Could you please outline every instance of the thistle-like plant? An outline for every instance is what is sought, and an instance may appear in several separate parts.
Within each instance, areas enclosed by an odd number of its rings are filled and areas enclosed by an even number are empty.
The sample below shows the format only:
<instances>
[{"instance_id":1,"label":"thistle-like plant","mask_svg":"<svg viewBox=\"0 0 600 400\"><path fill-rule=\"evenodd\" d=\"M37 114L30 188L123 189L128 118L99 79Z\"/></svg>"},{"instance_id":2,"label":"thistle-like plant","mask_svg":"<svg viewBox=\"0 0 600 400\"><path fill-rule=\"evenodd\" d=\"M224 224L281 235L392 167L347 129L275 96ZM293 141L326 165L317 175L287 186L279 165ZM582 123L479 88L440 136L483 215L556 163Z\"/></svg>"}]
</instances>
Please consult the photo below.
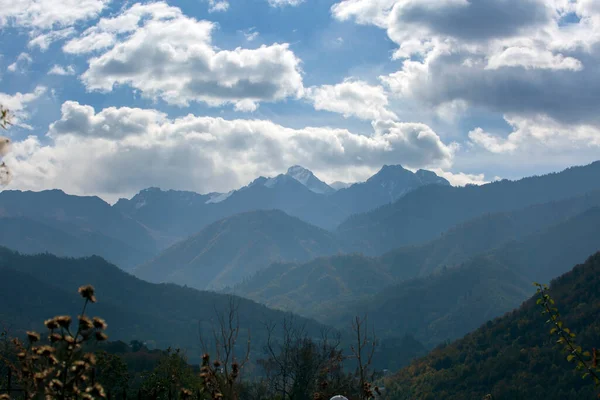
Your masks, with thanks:
<instances>
[{"instance_id":1,"label":"thistle-like plant","mask_svg":"<svg viewBox=\"0 0 600 400\"><path fill-rule=\"evenodd\" d=\"M84 345L93 341L103 341L108 338L104 332L107 326L104 320L98 317L91 318L86 315L86 309L89 303L96 302L94 288L90 285L79 287L79 292L84 300L83 308L75 324L70 316L64 315L48 319L44 323L48 330L47 337L33 331L27 332L27 339L23 341L14 338L14 343L17 353L17 363L12 367L27 399L45 398L50 399L97 399L105 397L104 389L99 383L93 382L92 376L96 363L96 356L83 350Z\"/></svg>"}]
</instances>

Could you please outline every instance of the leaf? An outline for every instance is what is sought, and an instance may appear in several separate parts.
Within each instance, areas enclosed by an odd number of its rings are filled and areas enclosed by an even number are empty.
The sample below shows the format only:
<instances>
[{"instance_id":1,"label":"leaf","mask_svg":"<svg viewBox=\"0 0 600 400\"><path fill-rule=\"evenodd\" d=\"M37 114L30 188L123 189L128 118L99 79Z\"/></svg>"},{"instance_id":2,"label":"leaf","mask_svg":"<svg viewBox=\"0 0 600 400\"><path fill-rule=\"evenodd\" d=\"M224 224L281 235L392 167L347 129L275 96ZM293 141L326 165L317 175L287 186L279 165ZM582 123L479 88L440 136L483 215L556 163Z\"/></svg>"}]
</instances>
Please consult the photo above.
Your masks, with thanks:
<instances>
[{"instance_id":1,"label":"leaf","mask_svg":"<svg viewBox=\"0 0 600 400\"><path fill-rule=\"evenodd\" d=\"M589 373L585 373L582 375L582 379L586 379L590 374Z\"/></svg>"},{"instance_id":2,"label":"leaf","mask_svg":"<svg viewBox=\"0 0 600 400\"><path fill-rule=\"evenodd\" d=\"M587 357L591 357L591 353L589 351L585 351L583 354L583 356Z\"/></svg>"},{"instance_id":3,"label":"leaf","mask_svg":"<svg viewBox=\"0 0 600 400\"><path fill-rule=\"evenodd\" d=\"M567 356L567 360L568 362L572 362L575 358L576 357L572 354L571 354Z\"/></svg>"}]
</instances>

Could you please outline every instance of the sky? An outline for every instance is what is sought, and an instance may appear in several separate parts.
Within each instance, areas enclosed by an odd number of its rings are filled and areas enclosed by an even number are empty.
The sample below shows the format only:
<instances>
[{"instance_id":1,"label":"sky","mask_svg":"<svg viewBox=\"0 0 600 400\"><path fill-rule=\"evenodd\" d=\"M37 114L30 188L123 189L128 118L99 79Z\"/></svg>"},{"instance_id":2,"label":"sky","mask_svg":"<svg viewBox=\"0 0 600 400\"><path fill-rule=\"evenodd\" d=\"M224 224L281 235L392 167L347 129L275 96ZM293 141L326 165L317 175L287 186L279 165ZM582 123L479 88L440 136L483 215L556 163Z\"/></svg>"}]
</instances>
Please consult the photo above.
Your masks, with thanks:
<instances>
[{"instance_id":1,"label":"sky","mask_svg":"<svg viewBox=\"0 0 600 400\"><path fill-rule=\"evenodd\" d=\"M76 195L97 195L111 202L148 187L221 193L243 186L259 176L274 176L297 164L310 169L324 181L363 181L386 164L400 164L410 169L431 169L457 186L541 174L600 160L600 0L190 0L139 2L110 0L0 0L0 104L11 110L13 126L3 134L11 140L11 151L2 158L13 175L6 189L39 190L57 188Z\"/></svg>"}]
</instances>

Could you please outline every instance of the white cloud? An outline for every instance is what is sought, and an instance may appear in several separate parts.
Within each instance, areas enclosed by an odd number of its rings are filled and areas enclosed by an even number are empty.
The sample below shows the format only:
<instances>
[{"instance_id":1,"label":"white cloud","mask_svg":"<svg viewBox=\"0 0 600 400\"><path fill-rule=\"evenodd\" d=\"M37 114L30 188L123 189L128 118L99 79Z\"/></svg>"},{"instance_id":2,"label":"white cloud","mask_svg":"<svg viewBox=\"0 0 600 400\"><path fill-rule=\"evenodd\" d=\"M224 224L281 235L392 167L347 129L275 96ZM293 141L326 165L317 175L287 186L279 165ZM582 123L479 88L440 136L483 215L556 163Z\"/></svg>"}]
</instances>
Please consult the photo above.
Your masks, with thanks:
<instances>
[{"instance_id":1,"label":"white cloud","mask_svg":"<svg viewBox=\"0 0 600 400\"><path fill-rule=\"evenodd\" d=\"M458 172L460 173L455 173L447 171L437 168L430 169L440 176L448 180L452 186L466 186L467 184L482 185L490 182L485 179L485 174L469 174Z\"/></svg>"},{"instance_id":2,"label":"white cloud","mask_svg":"<svg viewBox=\"0 0 600 400\"><path fill-rule=\"evenodd\" d=\"M240 31L244 36L247 41L254 41L257 37L258 39L259 33L254 26L250 28L242 31Z\"/></svg>"},{"instance_id":3,"label":"white cloud","mask_svg":"<svg viewBox=\"0 0 600 400\"><path fill-rule=\"evenodd\" d=\"M230 5L228 1L224 0L208 0L209 4L209 10L207 10L211 13L216 12L223 12L228 10Z\"/></svg>"},{"instance_id":4,"label":"white cloud","mask_svg":"<svg viewBox=\"0 0 600 400\"><path fill-rule=\"evenodd\" d=\"M556 151L580 148L600 148L600 127L588 124L564 124L544 115L539 115L531 118L525 118L518 116L505 116L506 121L512 128L512 132L505 137L489 134L479 127L469 133L469 138L472 143L490 152L503 154L518 152L526 154L534 149L540 151L544 149Z\"/></svg>"},{"instance_id":5,"label":"white cloud","mask_svg":"<svg viewBox=\"0 0 600 400\"><path fill-rule=\"evenodd\" d=\"M487 150L493 153L499 153L512 152L517 149L517 145L514 140L508 139L504 139L486 132L481 128L477 128L469 132L468 136L471 141L475 144L482 147Z\"/></svg>"},{"instance_id":6,"label":"white cloud","mask_svg":"<svg viewBox=\"0 0 600 400\"><path fill-rule=\"evenodd\" d=\"M272 7L297 6L300 5L305 1L303 0L268 0L269 5Z\"/></svg>"},{"instance_id":7,"label":"white cloud","mask_svg":"<svg viewBox=\"0 0 600 400\"><path fill-rule=\"evenodd\" d=\"M32 59L30 55L27 53L23 52L19 54L19 55L15 61L7 67L8 72L19 73L24 73L27 67L32 63Z\"/></svg>"},{"instance_id":8,"label":"white cloud","mask_svg":"<svg viewBox=\"0 0 600 400\"><path fill-rule=\"evenodd\" d=\"M70 26L79 21L95 17L103 10L110 0L0 0L0 27L7 25L11 25L30 28L45 29L57 28Z\"/></svg>"},{"instance_id":9,"label":"white cloud","mask_svg":"<svg viewBox=\"0 0 600 400\"><path fill-rule=\"evenodd\" d=\"M390 11L397 0L345 0L335 4L331 8L332 15L336 18L343 21L351 19L355 19L358 24L372 24L383 28L387 27L387 21Z\"/></svg>"},{"instance_id":10,"label":"white cloud","mask_svg":"<svg viewBox=\"0 0 600 400\"><path fill-rule=\"evenodd\" d=\"M84 54L108 48L114 45L117 37L112 33L99 31L93 28L88 30L81 36L70 40L63 46L63 50L65 53L78 54Z\"/></svg>"},{"instance_id":11,"label":"white cloud","mask_svg":"<svg viewBox=\"0 0 600 400\"><path fill-rule=\"evenodd\" d=\"M75 74L75 70L73 66L69 65L65 67L58 65L55 64L48 72L49 75L59 75L64 76L73 75Z\"/></svg>"},{"instance_id":12,"label":"white cloud","mask_svg":"<svg viewBox=\"0 0 600 400\"><path fill-rule=\"evenodd\" d=\"M33 37L28 43L28 48L38 47L42 51L46 51L53 42L65 39L76 34L77 32L73 27L69 27L63 29L55 30L43 33L36 32Z\"/></svg>"},{"instance_id":13,"label":"white cloud","mask_svg":"<svg viewBox=\"0 0 600 400\"><path fill-rule=\"evenodd\" d=\"M522 47L510 47L499 53L495 54L489 57L486 69L498 69L504 67L522 67L526 69L547 69L580 71L583 67L580 61L572 57L566 57L561 54L554 54L547 50Z\"/></svg>"},{"instance_id":14,"label":"white cloud","mask_svg":"<svg viewBox=\"0 0 600 400\"><path fill-rule=\"evenodd\" d=\"M0 93L0 104L9 110L13 117L11 121L14 125L29 129L32 128L24 122L28 117L27 106L42 96L46 91L46 87L42 86L37 86L32 93L24 93L18 92L12 95L4 93Z\"/></svg>"},{"instance_id":15,"label":"white cloud","mask_svg":"<svg viewBox=\"0 0 600 400\"><path fill-rule=\"evenodd\" d=\"M446 145L427 125L400 123L390 121L374 123L372 136L362 136L343 129L308 127L301 129L290 129L266 120L225 120L220 118L188 116L172 119L155 110L110 107L96 113L92 107L66 101L62 107L62 118L51 125L48 134L51 143L44 145L35 136L14 144L13 151L8 157L15 176L12 187L37 189L55 187L74 193L94 193L114 197L131 194L143 187L157 185L167 188L191 189L201 192L229 190L245 184L259 175L274 175L295 164L306 165L325 179L332 180L347 176L351 170L361 174L366 170L375 171L383 164L400 163L412 168L431 167L447 168L452 162L454 150L452 145Z\"/></svg>"},{"instance_id":16,"label":"white cloud","mask_svg":"<svg viewBox=\"0 0 600 400\"><path fill-rule=\"evenodd\" d=\"M255 109L261 101L276 101L291 97L301 97L303 90L300 61L285 43L250 49L221 50L211 45L214 23L184 17L178 8L170 7L163 3L153 3L153 7L161 7L161 13L148 9L149 5L138 5L133 14L133 7L114 19L130 19L142 25L128 35L119 37L113 47L97 57L89 59L89 68L81 77L88 90L110 91L117 85L128 85L141 91L143 96L155 99L161 98L169 103L184 106L195 101L202 101L211 106L219 106L229 103L234 104L237 109ZM95 34L101 32L110 33L111 20L102 19L96 27L91 28ZM141 20L138 16L144 13L152 17Z\"/></svg>"},{"instance_id":17,"label":"white cloud","mask_svg":"<svg viewBox=\"0 0 600 400\"><path fill-rule=\"evenodd\" d=\"M363 81L350 79L346 79L341 83L334 85L324 85L307 89L306 94L306 98L312 102L316 110L325 110L340 113L346 118L353 116L358 118L367 120L390 119L397 119L396 115L388 109L388 98L382 86L372 86Z\"/></svg>"},{"instance_id":18,"label":"white cloud","mask_svg":"<svg viewBox=\"0 0 600 400\"><path fill-rule=\"evenodd\" d=\"M85 54L113 47L117 42L117 36L120 34L128 34L136 31L143 20L167 20L175 18L182 17L181 9L170 6L164 2L157 2L144 4L140 3L136 3L128 9L114 17L100 19L97 24L85 30L80 36L69 41L63 46L63 50L68 53L77 54Z\"/></svg>"},{"instance_id":19,"label":"white cloud","mask_svg":"<svg viewBox=\"0 0 600 400\"><path fill-rule=\"evenodd\" d=\"M379 78L395 96L418 107L432 109L442 118L451 122L470 108L475 106L519 122L513 137L535 138L545 132L545 146L550 137L566 146L594 145L594 136L582 133L600 127L600 98L593 93L600 93L600 12L597 0L498 0L478 1L456 0L344 0L332 6L332 15L338 20L353 20L360 24L370 24L381 27L398 47L393 57L403 60L401 69ZM473 130L470 141L495 152L515 151L529 141L506 140L481 130ZM575 131L582 139L572 140ZM562 22L568 15L569 23Z\"/></svg>"}]
</instances>

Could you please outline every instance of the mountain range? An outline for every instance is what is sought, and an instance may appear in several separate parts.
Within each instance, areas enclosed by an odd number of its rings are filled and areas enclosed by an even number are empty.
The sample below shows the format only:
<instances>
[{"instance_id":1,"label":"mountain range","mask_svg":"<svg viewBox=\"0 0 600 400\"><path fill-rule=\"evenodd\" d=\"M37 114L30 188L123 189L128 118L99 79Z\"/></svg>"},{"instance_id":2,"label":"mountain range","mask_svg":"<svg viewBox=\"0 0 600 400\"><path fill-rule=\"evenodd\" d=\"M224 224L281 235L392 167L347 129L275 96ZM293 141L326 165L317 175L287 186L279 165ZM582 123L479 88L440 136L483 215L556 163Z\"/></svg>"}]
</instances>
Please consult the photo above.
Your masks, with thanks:
<instances>
[{"instance_id":1,"label":"mountain range","mask_svg":"<svg viewBox=\"0 0 600 400\"><path fill-rule=\"evenodd\" d=\"M481 329L493 327L489 321L521 305L532 293L531 281L549 281L600 249L600 162L552 174L478 186L452 187L445 180L428 171L411 172L399 166L385 166L367 181L336 190L299 165L273 178L260 177L244 187L228 193L201 194L150 188L112 206L97 197L71 196L57 190L38 192L5 191L0 193L0 220L3 224L0 243L13 249L0 248L0 321L22 332L38 328L42 320L54 314L78 311L77 287L88 282L95 285L101 300L93 310L111 321L110 336L124 341L139 340L164 348L175 345L199 355L198 331L209 330L216 309L223 311L233 294L240 305L240 326L251 329L253 342L262 350L268 333L264 322L281 320L294 312L315 338L323 328L349 332L348 323L357 315L367 315L383 346L374 357L382 367L402 368L409 358L420 356L440 343L455 340L485 324ZM452 392L403 371L385 381L392 394L408 384L417 399L423 391L445 398L467 398L480 393L463 388ZM407 368L456 368L455 352L436 359L440 347L428 356L433 364L414 364ZM483 333L476 343L488 341L499 348L506 345ZM491 368L472 362L472 366L492 375ZM482 386L478 388L503 393L499 386ZM459 379L451 374L442 379Z\"/></svg>"},{"instance_id":2,"label":"mountain range","mask_svg":"<svg viewBox=\"0 0 600 400\"><path fill-rule=\"evenodd\" d=\"M399 166L385 166L367 181L339 190L329 189L309 171L298 166L291 167L287 173L271 178L260 177L245 187L227 194L211 193L203 195L191 192L165 191L155 188L143 190L130 200L121 200L112 207L97 197L71 196L57 190L38 192L5 191L0 193L0 218L19 227L0 235L0 244L31 254L44 251L63 256L99 255L127 270L135 270L142 276L155 282L182 282L200 289L234 286L274 262L303 262L319 256L354 253L377 256L399 248L399 252L388 254L389 262L406 262L404 277L413 277L409 269L417 264L410 262L418 251L430 252L436 249L419 248L410 250L405 245L428 243L456 226L490 213L511 212L531 205L564 199L600 189L600 162L581 167L574 167L559 173L513 181L502 181L480 186L453 187L432 172L420 170L414 173ZM480 234L474 233L476 240L469 240L471 233L465 233L464 246L475 246L471 254L479 249L484 250L486 237L492 246L504 239L501 222L493 231L487 228L483 219ZM438 242L438 257L448 257L448 262L458 262L445 249L443 242ZM323 226L333 226L351 213L374 208L370 211L350 216L335 229L324 231ZM426 262L436 267L442 260L430 255ZM526 232L532 224L520 224L513 232ZM513 216L511 221L526 221L527 210L520 216ZM541 220L551 221L553 217L541 216ZM253 233L236 235L234 231Z\"/></svg>"},{"instance_id":3,"label":"mountain range","mask_svg":"<svg viewBox=\"0 0 600 400\"><path fill-rule=\"evenodd\" d=\"M286 173L271 178L259 177L246 186L224 194L216 193L201 195L188 192L169 191L165 192L155 188L144 190L129 200L121 199L114 206L117 210L139 221L146 226L160 232L164 232L173 240L182 239L200 231L205 226L220 219L246 211L278 209L309 223L324 229L333 229L345 219L354 213L371 210L394 201L409 192L423 185L435 184L450 185L447 181L431 172L420 170L415 173L398 166L384 166L380 171L365 182L354 184L347 188L336 190L317 178L312 172L300 166L291 166Z\"/></svg>"},{"instance_id":4,"label":"mountain range","mask_svg":"<svg viewBox=\"0 0 600 400\"><path fill-rule=\"evenodd\" d=\"M472 218L488 213L516 210L531 205L555 201L585 194L590 191L600 189L600 160L586 166L569 168L559 173L524 178L517 181L502 180L479 186L454 187L443 185L428 185L417 189L405 195L395 202L366 213L353 215L338 226L336 233L345 243L345 247L359 249L368 254L377 255L401 246L424 243L437 237L449 229Z\"/></svg>"},{"instance_id":5,"label":"mountain range","mask_svg":"<svg viewBox=\"0 0 600 400\"><path fill-rule=\"evenodd\" d=\"M427 345L458 337L486 320L514 308L530 294L532 281L547 281L563 273L572 265L600 249L600 197L597 192L595 196L586 196L556 204L545 205L534 208L539 217L556 209L553 225L551 218L531 229L531 233L513 241L516 231L505 230L504 240L497 238L494 245L484 239L479 247L463 247L464 237L475 225L497 220L487 226L492 235L504 221L499 216L473 221L435 241L422 246L403 249L375 258L358 255L347 255L319 258L304 264L275 264L234 288L234 293L260 302L272 307L290 311L335 325L348 319L353 314L368 313L380 332L392 332L397 335L410 333ZM438 291L448 293L443 302L436 303ZM597 204L591 208L579 212L586 204ZM432 306L431 312L413 312ZM567 209L571 217L563 218ZM439 263L430 264L437 256ZM469 236L473 241L477 236Z\"/></svg>"}]
</instances>

